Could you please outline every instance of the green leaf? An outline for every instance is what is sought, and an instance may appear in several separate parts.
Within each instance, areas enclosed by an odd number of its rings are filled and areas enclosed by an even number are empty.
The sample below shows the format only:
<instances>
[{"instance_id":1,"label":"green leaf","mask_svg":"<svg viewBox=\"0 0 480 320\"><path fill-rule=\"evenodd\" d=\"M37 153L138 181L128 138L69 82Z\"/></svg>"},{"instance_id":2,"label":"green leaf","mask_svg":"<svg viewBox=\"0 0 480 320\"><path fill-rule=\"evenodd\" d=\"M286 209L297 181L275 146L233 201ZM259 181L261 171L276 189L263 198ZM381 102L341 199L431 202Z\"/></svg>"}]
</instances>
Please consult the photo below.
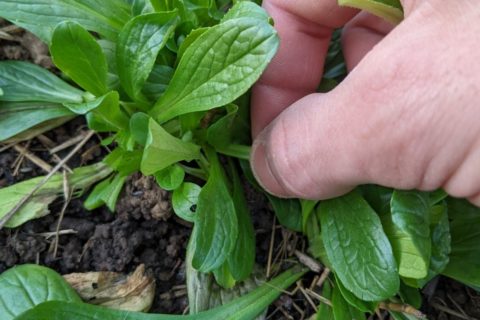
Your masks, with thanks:
<instances>
[{"instance_id":1,"label":"green leaf","mask_svg":"<svg viewBox=\"0 0 480 320\"><path fill-rule=\"evenodd\" d=\"M175 9L175 7L173 3L175 1L171 0L150 0L152 4L152 5L156 11L170 11Z\"/></svg>"},{"instance_id":2,"label":"green leaf","mask_svg":"<svg viewBox=\"0 0 480 320\"><path fill-rule=\"evenodd\" d=\"M176 65L177 65L183 56L187 48L196 41L196 39L206 31L210 28L207 27L202 27L204 28L200 28L192 30L187 36L181 44L178 50L177 55Z\"/></svg>"},{"instance_id":3,"label":"green leaf","mask_svg":"<svg viewBox=\"0 0 480 320\"><path fill-rule=\"evenodd\" d=\"M403 9L400 0L338 0L338 4L342 6L347 6L367 11L371 13L388 21L393 24L398 24L403 20L404 16Z\"/></svg>"},{"instance_id":4,"label":"green leaf","mask_svg":"<svg viewBox=\"0 0 480 320\"><path fill-rule=\"evenodd\" d=\"M83 303L73 302L52 301L43 303L15 318L15 320L38 320L42 319L55 320L65 320L67 316L69 320L172 320L250 320L259 314L287 288L302 276L305 272L294 270L288 270L250 293L214 309L194 315L187 316L175 315L148 314L128 311L114 310L98 306Z\"/></svg>"},{"instance_id":5,"label":"green leaf","mask_svg":"<svg viewBox=\"0 0 480 320\"><path fill-rule=\"evenodd\" d=\"M197 205L199 196L202 188L194 183L188 182L184 182L181 186L174 190L172 197L172 206L175 213L181 218L192 223L195 222L195 213L197 209Z\"/></svg>"},{"instance_id":6,"label":"green leaf","mask_svg":"<svg viewBox=\"0 0 480 320\"><path fill-rule=\"evenodd\" d=\"M83 204L86 209L90 211L105 205L105 201L103 198L103 196L110 184L111 180L111 178L102 181L97 184L90 193L86 200L85 200Z\"/></svg>"},{"instance_id":7,"label":"green leaf","mask_svg":"<svg viewBox=\"0 0 480 320\"><path fill-rule=\"evenodd\" d=\"M77 23L69 21L66 21L59 24L55 29L53 33L50 51L53 61L58 68L71 78L84 89L99 97L108 91L107 84L107 74L108 70L106 58L101 47L90 33Z\"/></svg>"},{"instance_id":8,"label":"green leaf","mask_svg":"<svg viewBox=\"0 0 480 320\"><path fill-rule=\"evenodd\" d=\"M108 187L104 190L101 197L104 202L111 212L114 212L115 210L116 203L123 187L127 177L119 174L117 174L110 182Z\"/></svg>"},{"instance_id":9,"label":"green leaf","mask_svg":"<svg viewBox=\"0 0 480 320\"><path fill-rule=\"evenodd\" d=\"M345 320L349 319L356 320L363 320L366 318L364 313L348 303L344 298L341 292L338 288L334 288L332 296L332 305L334 317L335 320Z\"/></svg>"},{"instance_id":10,"label":"green leaf","mask_svg":"<svg viewBox=\"0 0 480 320\"><path fill-rule=\"evenodd\" d=\"M212 109L230 103L250 88L259 77L274 55L278 47L278 37L273 27L254 18L240 18L227 21L211 28L198 37L186 50L168 88L152 110L150 114L160 122L164 122L182 114ZM221 61L217 59L220 55L222 57Z\"/></svg>"},{"instance_id":11,"label":"green leaf","mask_svg":"<svg viewBox=\"0 0 480 320\"><path fill-rule=\"evenodd\" d=\"M238 223L238 236L233 250L227 260L229 270L234 279L238 281L242 281L249 277L253 269L255 261L255 235L253 225L241 182L240 177L235 166L231 159L229 162L230 174L233 186L232 197L235 208L235 211Z\"/></svg>"},{"instance_id":12,"label":"green leaf","mask_svg":"<svg viewBox=\"0 0 480 320\"><path fill-rule=\"evenodd\" d=\"M75 115L69 110L60 104L41 102L0 102L0 142L11 138L25 131L43 123L55 119L72 119Z\"/></svg>"},{"instance_id":13,"label":"green leaf","mask_svg":"<svg viewBox=\"0 0 480 320\"><path fill-rule=\"evenodd\" d=\"M129 126L131 134L132 134L136 142L142 146L145 146L147 139L149 130L148 126L150 118L147 114L139 112L134 114L130 117L130 122Z\"/></svg>"},{"instance_id":14,"label":"green leaf","mask_svg":"<svg viewBox=\"0 0 480 320\"><path fill-rule=\"evenodd\" d=\"M0 63L0 88L3 90L4 94L0 96L0 101L35 101L63 103L67 102L72 103L80 103L84 101L83 97L85 93L71 86L48 71L38 66L31 63L20 61L4 61Z\"/></svg>"},{"instance_id":15,"label":"green leaf","mask_svg":"<svg viewBox=\"0 0 480 320\"><path fill-rule=\"evenodd\" d=\"M422 302L422 296L419 290L415 288L408 286L402 282L401 281L401 286L400 288L399 295L404 303L405 303L412 306L417 309L421 308Z\"/></svg>"},{"instance_id":16,"label":"green leaf","mask_svg":"<svg viewBox=\"0 0 480 320\"><path fill-rule=\"evenodd\" d=\"M189 142L185 142L171 135L151 118L149 124L149 130L141 166L141 170L143 174L148 175L154 174L156 172L162 170L175 163L182 161L189 161L200 158L200 148L199 146Z\"/></svg>"},{"instance_id":17,"label":"green leaf","mask_svg":"<svg viewBox=\"0 0 480 320\"><path fill-rule=\"evenodd\" d=\"M122 131L126 130L129 126L129 119L120 107L119 100L119 96L117 91L112 91L97 99L98 105L87 115L94 115L97 126L91 126L91 129L98 131L104 131L102 127L106 127L108 131ZM83 108L83 106L76 106L68 104L67 107L71 108Z\"/></svg>"},{"instance_id":18,"label":"green leaf","mask_svg":"<svg viewBox=\"0 0 480 320\"><path fill-rule=\"evenodd\" d=\"M108 69L107 78L107 86L109 90L114 90L118 89L120 85L120 81L118 75L116 60L116 43L108 40L101 39L97 41L100 46L101 47L107 62Z\"/></svg>"},{"instance_id":19,"label":"green leaf","mask_svg":"<svg viewBox=\"0 0 480 320\"><path fill-rule=\"evenodd\" d=\"M87 102L81 103L64 103L63 105L71 111L77 114L85 114L97 108L103 104L108 100L111 95L115 95L116 93L111 92L109 93L104 95Z\"/></svg>"},{"instance_id":20,"label":"green leaf","mask_svg":"<svg viewBox=\"0 0 480 320\"><path fill-rule=\"evenodd\" d=\"M88 30L96 32L109 39L114 40L124 24L130 17L128 5L124 1L108 0L97 1L93 0L3 0L0 3L0 16L11 21L15 24L30 31L49 44L56 25L67 20L79 23Z\"/></svg>"},{"instance_id":21,"label":"green leaf","mask_svg":"<svg viewBox=\"0 0 480 320\"><path fill-rule=\"evenodd\" d=\"M118 38L117 51L117 63L121 84L127 93L132 99L144 101L146 98L142 96L142 89L150 74L154 65L157 56L159 52L165 45L168 39L173 35L177 22L177 12L162 12L142 15L135 17L127 23Z\"/></svg>"},{"instance_id":22,"label":"green leaf","mask_svg":"<svg viewBox=\"0 0 480 320\"><path fill-rule=\"evenodd\" d=\"M235 286L236 282L229 269L229 265L225 262L223 265L213 271L214 276L217 283L222 287L226 289L231 289Z\"/></svg>"},{"instance_id":23,"label":"green leaf","mask_svg":"<svg viewBox=\"0 0 480 320\"><path fill-rule=\"evenodd\" d=\"M139 170L142 156L142 150L127 151L119 147L118 147L112 151L105 157L104 162L112 168L119 173L124 176L128 176L134 173Z\"/></svg>"},{"instance_id":24,"label":"green leaf","mask_svg":"<svg viewBox=\"0 0 480 320\"><path fill-rule=\"evenodd\" d=\"M381 216L387 215L391 215L391 211L390 206L393 190L392 189L376 185L364 185L359 188L363 195L365 199L374 210Z\"/></svg>"},{"instance_id":25,"label":"green leaf","mask_svg":"<svg viewBox=\"0 0 480 320\"><path fill-rule=\"evenodd\" d=\"M222 22L233 19L245 17L250 18L254 18L268 22L270 18L266 12L261 7L254 3L249 1L240 1L225 14L221 21Z\"/></svg>"},{"instance_id":26,"label":"green leaf","mask_svg":"<svg viewBox=\"0 0 480 320\"><path fill-rule=\"evenodd\" d=\"M338 289L341 293L343 297L348 303L349 304L359 310L365 313L374 313L377 307L377 302L374 302L364 301L355 296L352 292L345 288L345 287L342 283L338 278L339 277L335 277L336 283Z\"/></svg>"},{"instance_id":27,"label":"green leaf","mask_svg":"<svg viewBox=\"0 0 480 320\"><path fill-rule=\"evenodd\" d=\"M321 222L322 236L328 257L338 277L345 287L359 298L366 301L380 301L395 295L399 288L398 270L391 246L382 228L380 220L375 212L361 196L358 191L354 191L344 196L321 202L319 206L319 211Z\"/></svg>"},{"instance_id":28,"label":"green leaf","mask_svg":"<svg viewBox=\"0 0 480 320\"><path fill-rule=\"evenodd\" d=\"M449 262L449 256L451 249L451 243L450 226L448 218L446 203L440 203L440 204L433 206L430 211L430 228L432 252L430 259L428 274L425 278L416 280L417 279L405 279L408 284L415 287L421 288L427 284L432 279L443 271Z\"/></svg>"},{"instance_id":29,"label":"green leaf","mask_svg":"<svg viewBox=\"0 0 480 320\"><path fill-rule=\"evenodd\" d=\"M300 199L300 202L302 214L302 231L308 236L309 232L305 232L312 226L308 226L308 222L312 219L310 218L315 211L315 206L320 202L316 200L310 200Z\"/></svg>"},{"instance_id":30,"label":"green leaf","mask_svg":"<svg viewBox=\"0 0 480 320\"><path fill-rule=\"evenodd\" d=\"M300 202L298 199L286 199L278 198L267 193L266 195L280 223L285 227L294 231L301 232L302 230L302 210Z\"/></svg>"},{"instance_id":31,"label":"green leaf","mask_svg":"<svg viewBox=\"0 0 480 320\"><path fill-rule=\"evenodd\" d=\"M395 257L399 265L399 274L404 277L416 279L427 277L431 253L430 226L430 207L429 194L417 191L403 191L395 190L391 199L391 217L387 216L383 217L385 231L392 245Z\"/></svg>"},{"instance_id":32,"label":"green leaf","mask_svg":"<svg viewBox=\"0 0 480 320\"><path fill-rule=\"evenodd\" d=\"M324 303L320 303L316 317L317 320L334 320L334 316L332 307L331 306ZM332 296L332 288L329 281L325 281L322 291L322 296L327 299L331 300Z\"/></svg>"},{"instance_id":33,"label":"green leaf","mask_svg":"<svg viewBox=\"0 0 480 320\"><path fill-rule=\"evenodd\" d=\"M30 220L38 218L49 214L48 206L56 199L63 196L63 174L56 174L29 199L25 205L21 207L11 219L7 222L6 227L13 228L18 226ZM112 170L101 162L94 165L77 168L71 174L67 174L67 178L70 185L70 189L74 191L74 196L78 197L93 184L103 179L111 174ZM0 218L4 216L45 177L38 177L32 179L20 182L11 186L0 189Z\"/></svg>"},{"instance_id":34,"label":"green leaf","mask_svg":"<svg viewBox=\"0 0 480 320\"><path fill-rule=\"evenodd\" d=\"M154 12L154 9L150 1L151 0L133 0L132 9L132 13L134 16L151 13Z\"/></svg>"},{"instance_id":35,"label":"green leaf","mask_svg":"<svg viewBox=\"0 0 480 320\"><path fill-rule=\"evenodd\" d=\"M165 91L174 73L174 69L168 66L162 65L154 65L153 69L143 87L142 93L147 99L152 100L158 100Z\"/></svg>"},{"instance_id":36,"label":"green leaf","mask_svg":"<svg viewBox=\"0 0 480 320\"><path fill-rule=\"evenodd\" d=\"M2 320L12 320L24 312L29 310L37 305L47 301L56 301L64 303L71 302L81 303L81 299L62 277L50 269L40 266L39 265L25 265L17 266L6 271L0 275L0 313L2 316Z\"/></svg>"},{"instance_id":37,"label":"green leaf","mask_svg":"<svg viewBox=\"0 0 480 320\"><path fill-rule=\"evenodd\" d=\"M227 259L235 247L238 235L238 223L235 209L235 205L229 191L223 169L215 152L207 149L207 155L210 162L210 175L205 185L200 192L197 207L195 218L194 233L195 250L192 261L193 267L201 272L210 272L220 267Z\"/></svg>"},{"instance_id":38,"label":"green leaf","mask_svg":"<svg viewBox=\"0 0 480 320\"><path fill-rule=\"evenodd\" d=\"M164 189L169 191L177 189L183 182L185 174L185 172L179 165L175 164L166 168L154 174L156 180L160 187Z\"/></svg>"},{"instance_id":39,"label":"green leaf","mask_svg":"<svg viewBox=\"0 0 480 320\"><path fill-rule=\"evenodd\" d=\"M473 287L479 287L480 285L480 228L480 208L476 207L465 200L459 199L447 198L448 210L448 215L450 220L451 246L450 260L446 268L442 273L443 274Z\"/></svg>"},{"instance_id":40,"label":"green leaf","mask_svg":"<svg viewBox=\"0 0 480 320\"><path fill-rule=\"evenodd\" d=\"M232 135L233 133L231 129L238 111L238 106L232 104L226 105L227 114L218 120L214 123L210 125L207 131L207 141L209 144L217 149L221 149L226 147L232 143Z\"/></svg>"},{"instance_id":41,"label":"green leaf","mask_svg":"<svg viewBox=\"0 0 480 320\"><path fill-rule=\"evenodd\" d=\"M312 226L313 231L309 231L308 239L309 241L309 246L308 251L315 259L319 259L321 263L327 267L327 268L332 269L332 265L327 256L321 233L314 233L319 226ZM311 215L311 219L317 222L317 218Z\"/></svg>"},{"instance_id":42,"label":"green leaf","mask_svg":"<svg viewBox=\"0 0 480 320\"><path fill-rule=\"evenodd\" d=\"M121 191L125 183L127 176L120 174L116 174L116 175L103 181L96 186L84 203L84 207L88 210L92 210L104 205L106 205L111 212L115 212L116 204Z\"/></svg>"}]
</instances>

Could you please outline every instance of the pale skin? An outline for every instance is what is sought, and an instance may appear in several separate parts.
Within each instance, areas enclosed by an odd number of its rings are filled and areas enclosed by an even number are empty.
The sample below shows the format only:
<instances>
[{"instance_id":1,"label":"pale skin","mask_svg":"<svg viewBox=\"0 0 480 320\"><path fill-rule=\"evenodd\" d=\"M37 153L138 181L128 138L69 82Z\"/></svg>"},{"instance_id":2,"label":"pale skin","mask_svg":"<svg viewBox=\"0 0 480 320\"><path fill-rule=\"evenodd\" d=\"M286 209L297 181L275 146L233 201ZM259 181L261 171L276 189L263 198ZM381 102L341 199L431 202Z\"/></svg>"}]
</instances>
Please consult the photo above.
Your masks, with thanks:
<instances>
[{"instance_id":1,"label":"pale skin","mask_svg":"<svg viewBox=\"0 0 480 320\"><path fill-rule=\"evenodd\" d=\"M269 193L282 197L298 197L312 199L325 199L341 195L361 184L371 183L402 189L434 190L441 187L452 196L468 198L475 205L480 206L480 6L477 0L401 0L405 14L404 22L395 27L371 15L351 9L338 7L335 0L264 0L264 6L273 18L281 40L279 52L254 88L252 99L252 133L255 138L251 161L256 177ZM332 30L344 26L342 43L349 75L337 88L326 94L314 93L323 72L323 64Z\"/></svg>"}]
</instances>

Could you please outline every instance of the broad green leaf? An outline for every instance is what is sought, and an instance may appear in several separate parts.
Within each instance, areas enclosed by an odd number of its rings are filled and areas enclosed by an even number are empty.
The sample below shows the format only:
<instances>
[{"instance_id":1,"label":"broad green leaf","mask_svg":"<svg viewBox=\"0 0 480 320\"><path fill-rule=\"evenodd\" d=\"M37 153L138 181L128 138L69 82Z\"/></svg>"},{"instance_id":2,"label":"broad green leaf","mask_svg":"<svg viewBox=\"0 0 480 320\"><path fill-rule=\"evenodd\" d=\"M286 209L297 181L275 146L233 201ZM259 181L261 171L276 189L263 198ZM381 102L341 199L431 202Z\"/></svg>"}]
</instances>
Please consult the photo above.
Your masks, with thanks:
<instances>
[{"instance_id":1,"label":"broad green leaf","mask_svg":"<svg viewBox=\"0 0 480 320\"><path fill-rule=\"evenodd\" d=\"M78 23L88 30L94 31L111 40L116 39L118 33L129 18L129 9L125 1L107 0L98 1L93 0L2 0L0 3L0 16L23 28L28 30L46 42L50 43L53 31L56 25L67 20Z\"/></svg>"},{"instance_id":2,"label":"broad green leaf","mask_svg":"<svg viewBox=\"0 0 480 320\"><path fill-rule=\"evenodd\" d=\"M171 135L157 123L152 119L149 120L149 130L144 153L141 165L141 170L143 174L148 175L154 174L156 172L162 170L175 163L182 161L191 161L200 157L200 148L199 146L189 142L185 142Z\"/></svg>"},{"instance_id":3,"label":"broad green leaf","mask_svg":"<svg viewBox=\"0 0 480 320\"><path fill-rule=\"evenodd\" d=\"M161 188L169 191L177 189L183 182L185 174L185 172L178 164L174 164L154 174L155 178L157 182Z\"/></svg>"},{"instance_id":4,"label":"broad green leaf","mask_svg":"<svg viewBox=\"0 0 480 320\"><path fill-rule=\"evenodd\" d=\"M449 262L449 256L451 249L451 243L450 226L448 218L446 203L440 203L440 204L433 206L430 211L430 228L432 251L429 266L428 275L422 279L404 279L409 285L420 288L424 286L432 279L443 271Z\"/></svg>"},{"instance_id":5,"label":"broad green leaf","mask_svg":"<svg viewBox=\"0 0 480 320\"><path fill-rule=\"evenodd\" d=\"M153 69L143 87L142 93L147 99L152 100L158 100L165 91L174 73L174 69L168 66L162 65L154 65Z\"/></svg>"},{"instance_id":6,"label":"broad green leaf","mask_svg":"<svg viewBox=\"0 0 480 320\"><path fill-rule=\"evenodd\" d=\"M336 282L336 287L341 293L343 297L348 303L349 304L359 310L365 313L371 313L373 314L377 307L377 302L374 302L364 301L355 296L352 292L345 288L341 281L336 276L335 278Z\"/></svg>"},{"instance_id":7,"label":"broad green leaf","mask_svg":"<svg viewBox=\"0 0 480 320\"><path fill-rule=\"evenodd\" d=\"M119 36L117 46L117 66L122 86L130 97L135 100L146 100L142 95L142 89L150 74L154 65L157 56L159 52L165 45L168 39L173 35L177 22L177 12L162 12L142 15L135 17L126 24Z\"/></svg>"},{"instance_id":8,"label":"broad green leaf","mask_svg":"<svg viewBox=\"0 0 480 320\"><path fill-rule=\"evenodd\" d=\"M333 290L332 299L332 307L335 320L365 320L365 315L364 313L348 303L344 298L340 290L336 286Z\"/></svg>"},{"instance_id":9,"label":"broad green leaf","mask_svg":"<svg viewBox=\"0 0 480 320\"><path fill-rule=\"evenodd\" d=\"M448 276L473 287L480 287L480 227L480 208L476 207L465 200L459 199L447 198L448 210L448 215L450 220L451 246L450 261L442 274Z\"/></svg>"},{"instance_id":10,"label":"broad green leaf","mask_svg":"<svg viewBox=\"0 0 480 320\"><path fill-rule=\"evenodd\" d=\"M229 270L234 279L238 281L242 281L249 277L253 269L255 261L255 235L253 225L240 178L236 168L231 159L229 162L230 174L233 186L232 197L238 224L238 236L233 250L227 260Z\"/></svg>"},{"instance_id":11,"label":"broad green leaf","mask_svg":"<svg viewBox=\"0 0 480 320\"><path fill-rule=\"evenodd\" d=\"M65 303L70 302L80 303L81 299L76 293L61 276L52 270L41 266L28 264L14 267L6 271L0 275L0 313L2 316L2 320L12 320L24 312L46 301L56 301Z\"/></svg>"},{"instance_id":12,"label":"broad green leaf","mask_svg":"<svg viewBox=\"0 0 480 320\"><path fill-rule=\"evenodd\" d=\"M43 303L15 318L15 320L38 320L42 319L55 320L96 320L183 320L250 320L259 314L287 288L302 276L305 272L294 270L288 270L270 281L259 287L250 293L214 309L194 315L185 316L179 315L174 315L148 314L128 311L114 310L88 304L75 302L52 301Z\"/></svg>"},{"instance_id":13,"label":"broad green leaf","mask_svg":"<svg viewBox=\"0 0 480 320\"><path fill-rule=\"evenodd\" d=\"M249 1L240 1L225 14L221 21L222 22L233 19L245 17L254 18L268 22L270 18L266 12L266 11L254 3Z\"/></svg>"},{"instance_id":14,"label":"broad green leaf","mask_svg":"<svg viewBox=\"0 0 480 320\"><path fill-rule=\"evenodd\" d=\"M274 211L277 218L282 225L287 228L295 231L302 232L302 210L299 199L286 199L278 198L267 193L266 195Z\"/></svg>"},{"instance_id":15,"label":"broad green leaf","mask_svg":"<svg viewBox=\"0 0 480 320\"><path fill-rule=\"evenodd\" d=\"M202 188L196 184L189 182L184 182L181 186L174 190L172 197L172 206L175 213L181 218L192 223L195 222L195 213L197 209L197 205L200 192Z\"/></svg>"},{"instance_id":16,"label":"broad green leaf","mask_svg":"<svg viewBox=\"0 0 480 320\"><path fill-rule=\"evenodd\" d=\"M212 109L229 103L247 91L259 77L274 55L278 47L278 37L273 27L254 18L240 18L230 20L210 28L197 38L186 50L166 91L151 111L151 115L160 122L164 122L182 114ZM218 59L219 55L222 59Z\"/></svg>"},{"instance_id":17,"label":"broad green leaf","mask_svg":"<svg viewBox=\"0 0 480 320\"><path fill-rule=\"evenodd\" d=\"M6 227L13 228L18 226L30 220L38 218L49 214L48 206L56 199L63 196L63 174L57 173L31 197L25 205L21 207L13 217L7 222ZM113 170L101 163L93 165L77 168L71 174L67 174L67 178L70 185L70 189L74 191L74 196L80 196L93 184L103 179L112 173ZM4 216L26 195L44 178L38 177L32 179L20 182L11 186L0 189L0 218Z\"/></svg>"},{"instance_id":18,"label":"broad green leaf","mask_svg":"<svg viewBox=\"0 0 480 320\"><path fill-rule=\"evenodd\" d=\"M60 104L41 102L0 102L0 142L11 138L23 132L47 121L60 118L71 119L75 116L72 112Z\"/></svg>"},{"instance_id":19,"label":"broad green leaf","mask_svg":"<svg viewBox=\"0 0 480 320\"><path fill-rule=\"evenodd\" d=\"M398 24L403 20L404 16L403 9L400 0L338 0L339 5L343 6L347 6L367 11L388 21L393 24Z\"/></svg>"},{"instance_id":20,"label":"broad green leaf","mask_svg":"<svg viewBox=\"0 0 480 320\"><path fill-rule=\"evenodd\" d=\"M404 277L416 279L427 277L431 253L430 226L430 207L429 194L424 192L414 191L403 191L395 190L391 199L391 216L386 216L382 217L385 231L392 245L395 257L399 265L399 274Z\"/></svg>"},{"instance_id":21,"label":"broad green leaf","mask_svg":"<svg viewBox=\"0 0 480 320\"><path fill-rule=\"evenodd\" d=\"M130 117L130 122L129 126L131 134L132 134L136 142L142 146L145 146L147 139L149 130L148 126L150 118L147 114L139 112L134 114Z\"/></svg>"},{"instance_id":22,"label":"broad green leaf","mask_svg":"<svg viewBox=\"0 0 480 320\"><path fill-rule=\"evenodd\" d=\"M68 21L59 24L55 29L52 36L52 43L50 47L50 51L53 61L58 68L72 79L84 89L99 97L108 91L107 84L107 74L108 70L106 58L101 47L90 33L77 23Z\"/></svg>"},{"instance_id":23,"label":"broad green leaf","mask_svg":"<svg viewBox=\"0 0 480 320\"><path fill-rule=\"evenodd\" d=\"M210 272L220 267L227 259L234 249L238 236L238 223L235 209L235 205L228 189L227 181L220 162L215 152L207 148L207 154L210 165L210 174L207 182L200 192L195 216L194 235L195 249L192 261L193 267L201 272Z\"/></svg>"},{"instance_id":24,"label":"broad green leaf","mask_svg":"<svg viewBox=\"0 0 480 320\"><path fill-rule=\"evenodd\" d=\"M328 257L339 279L345 287L359 298L366 301L380 301L395 295L399 288L398 270L391 246L382 228L380 220L375 212L361 196L358 191L354 191L344 196L321 202L319 206L319 212L321 221L322 237Z\"/></svg>"},{"instance_id":25,"label":"broad green leaf","mask_svg":"<svg viewBox=\"0 0 480 320\"><path fill-rule=\"evenodd\" d=\"M84 92L71 86L47 70L28 62L18 61L4 61L0 63L0 88L3 90L4 94L0 96L0 101L35 101L63 103L82 103L84 100Z\"/></svg>"}]
</instances>

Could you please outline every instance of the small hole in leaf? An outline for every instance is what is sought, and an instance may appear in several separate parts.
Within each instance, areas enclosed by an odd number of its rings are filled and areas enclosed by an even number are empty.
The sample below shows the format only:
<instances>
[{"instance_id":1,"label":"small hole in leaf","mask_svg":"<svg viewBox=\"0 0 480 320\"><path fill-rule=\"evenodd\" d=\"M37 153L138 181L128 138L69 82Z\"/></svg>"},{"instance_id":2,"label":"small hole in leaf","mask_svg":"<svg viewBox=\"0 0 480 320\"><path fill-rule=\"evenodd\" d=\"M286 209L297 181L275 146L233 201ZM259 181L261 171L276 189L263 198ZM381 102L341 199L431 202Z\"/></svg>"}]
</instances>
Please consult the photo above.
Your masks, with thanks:
<instances>
[{"instance_id":1,"label":"small hole in leaf","mask_svg":"<svg viewBox=\"0 0 480 320\"><path fill-rule=\"evenodd\" d=\"M191 213L192 212L196 212L196 211L197 206L196 205L192 205L190 208Z\"/></svg>"}]
</instances>

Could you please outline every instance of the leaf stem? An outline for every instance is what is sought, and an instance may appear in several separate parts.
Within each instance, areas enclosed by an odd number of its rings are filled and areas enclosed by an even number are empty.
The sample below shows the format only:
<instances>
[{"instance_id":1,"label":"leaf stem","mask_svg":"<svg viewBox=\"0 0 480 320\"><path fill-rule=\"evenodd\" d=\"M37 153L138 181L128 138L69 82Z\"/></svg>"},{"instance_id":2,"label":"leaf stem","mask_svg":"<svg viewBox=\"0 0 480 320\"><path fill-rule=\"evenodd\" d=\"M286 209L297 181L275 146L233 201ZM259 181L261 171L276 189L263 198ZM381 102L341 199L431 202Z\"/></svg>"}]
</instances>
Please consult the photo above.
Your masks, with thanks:
<instances>
[{"instance_id":1,"label":"leaf stem","mask_svg":"<svg viewBox=\"0 0 480 320\"><path fill-rule=\"evenodd\" d=\"M248 161L250 159L251 147L251 146L235 144L231 144L224 148L217 148L217 150L216 151L222 154Z\"/></svg>"}]
</instances>

